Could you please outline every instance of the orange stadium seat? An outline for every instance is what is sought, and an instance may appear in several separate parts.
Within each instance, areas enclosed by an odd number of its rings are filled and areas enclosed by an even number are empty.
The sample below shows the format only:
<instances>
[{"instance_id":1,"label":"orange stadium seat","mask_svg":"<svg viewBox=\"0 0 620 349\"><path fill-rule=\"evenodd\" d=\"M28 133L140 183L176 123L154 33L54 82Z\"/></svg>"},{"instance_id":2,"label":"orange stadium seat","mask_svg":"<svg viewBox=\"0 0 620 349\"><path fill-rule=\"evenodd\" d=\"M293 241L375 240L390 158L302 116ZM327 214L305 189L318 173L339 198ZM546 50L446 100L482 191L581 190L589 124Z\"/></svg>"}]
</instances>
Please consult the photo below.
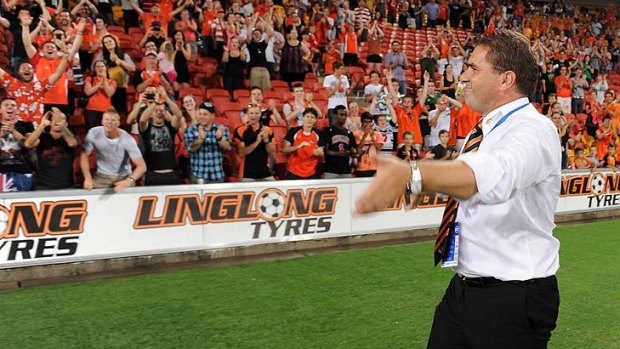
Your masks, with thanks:
<instances>
[{"instance_id":1,"label":"orange stadium seat","mask_svg":"<svg viewBox=\"0 0 620 349\"><path fill-rule=\"evenodd\" d=\"M250 91L245 89L239 89L233 91L233 99L237 101L239 100L239 97L250 97Z\"/></svg>"},{"instance_id":2,"label":"orange stadium seat","mask_svg":"<svg viewBox=\"0 0 620 349\"><path fill-rule=\"evenodd\" d=\"M215 96L225 96L229 98L230 100L230 95L229 91L225 89L211 88L210 89L206 89L204 92L205 97L208 99L210 99L214 97Z\"/></svg>"}]
</instances>

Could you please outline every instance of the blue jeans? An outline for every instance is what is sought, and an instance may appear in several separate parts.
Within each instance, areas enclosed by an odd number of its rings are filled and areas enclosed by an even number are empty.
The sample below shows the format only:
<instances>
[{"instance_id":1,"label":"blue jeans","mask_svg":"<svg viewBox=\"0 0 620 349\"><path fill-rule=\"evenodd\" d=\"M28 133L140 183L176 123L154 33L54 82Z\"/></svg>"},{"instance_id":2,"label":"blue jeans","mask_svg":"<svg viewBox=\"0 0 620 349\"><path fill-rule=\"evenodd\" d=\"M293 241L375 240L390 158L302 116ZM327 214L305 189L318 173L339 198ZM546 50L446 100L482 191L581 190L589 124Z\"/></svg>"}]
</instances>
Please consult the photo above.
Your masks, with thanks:
<instances>
[{"instance_id":1,"label":"blue jeans","mask_svg":"<svg viewBox=\"0 0 620 349\"><path fill-rule=\"evenodd\" d=\"M22 173L9 172L1 174L2 181L2 185L0 188L0 192L30 191L32 187L33 178L31 173Z\"/></svg>"},{"instance_id":2,"label":"blue jeans","mask_svg":"<svg viewBox=\"0 0 620 349\"><path fill-rule=\"evenodd\" d=\"M404 80L400 81L399 82L399 92L401 95L405 95L407 94L406 81Z\"/></svg>"}]
</instances>

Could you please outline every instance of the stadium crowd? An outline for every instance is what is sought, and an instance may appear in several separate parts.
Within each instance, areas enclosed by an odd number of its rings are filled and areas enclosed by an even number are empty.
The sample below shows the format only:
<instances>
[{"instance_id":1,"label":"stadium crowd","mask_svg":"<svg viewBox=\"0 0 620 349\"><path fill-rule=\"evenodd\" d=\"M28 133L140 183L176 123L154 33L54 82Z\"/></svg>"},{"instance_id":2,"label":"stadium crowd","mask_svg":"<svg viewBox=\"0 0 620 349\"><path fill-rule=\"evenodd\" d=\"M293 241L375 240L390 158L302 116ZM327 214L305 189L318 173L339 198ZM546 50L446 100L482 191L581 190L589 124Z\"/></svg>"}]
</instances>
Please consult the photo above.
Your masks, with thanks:
<instances>
[{"instance_id":1,"label":"stadium crowd","mask_svg":"<svg viewBox=\"0 0 620 349\"><path fill-rule=\"evenodd\" d=\"M529 38L539 64L539 82L529 101L556 124L563 148L563 168L583 169L605 167L616 169L620 156L617 149L620 132L620 33L616 6L583 7L557 1L401 0L288 1L268 0L163 0L159 1L115 0L2 0L0 12L0 82L2 86L0 142L1 191L45 190L78 187L86 189L112 187L118 191L137 183L147 185L291 179L368 177L376 172L375 154L395 155L403 159L453 159L480 116L466 105L459 76L469 68L467 61L477 38L502 27L517 31Z\"/></svg>"}]
</instances>

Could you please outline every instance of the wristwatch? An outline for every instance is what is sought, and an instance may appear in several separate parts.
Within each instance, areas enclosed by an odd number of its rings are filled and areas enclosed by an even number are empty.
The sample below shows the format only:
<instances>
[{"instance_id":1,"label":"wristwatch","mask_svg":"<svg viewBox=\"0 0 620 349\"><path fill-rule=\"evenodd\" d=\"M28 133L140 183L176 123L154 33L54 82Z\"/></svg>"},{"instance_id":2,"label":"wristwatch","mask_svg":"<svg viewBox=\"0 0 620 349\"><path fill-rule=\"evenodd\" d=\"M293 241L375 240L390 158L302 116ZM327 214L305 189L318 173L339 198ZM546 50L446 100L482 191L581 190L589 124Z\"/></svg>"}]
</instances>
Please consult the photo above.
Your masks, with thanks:
<instances>
[{"instance_id":1,"label":"wristwatch","mask_svg":"<svg viewBox=\"0 0 620 349\"><path fill-rule=\"evenodd\" d=\"M417 164L417 161L411 161L410 164L411 172L411 176L410 180L408 184L408 189L409 193L416 195L422 193L422 178L421 173Z\"/></svg>"}]
</instances>

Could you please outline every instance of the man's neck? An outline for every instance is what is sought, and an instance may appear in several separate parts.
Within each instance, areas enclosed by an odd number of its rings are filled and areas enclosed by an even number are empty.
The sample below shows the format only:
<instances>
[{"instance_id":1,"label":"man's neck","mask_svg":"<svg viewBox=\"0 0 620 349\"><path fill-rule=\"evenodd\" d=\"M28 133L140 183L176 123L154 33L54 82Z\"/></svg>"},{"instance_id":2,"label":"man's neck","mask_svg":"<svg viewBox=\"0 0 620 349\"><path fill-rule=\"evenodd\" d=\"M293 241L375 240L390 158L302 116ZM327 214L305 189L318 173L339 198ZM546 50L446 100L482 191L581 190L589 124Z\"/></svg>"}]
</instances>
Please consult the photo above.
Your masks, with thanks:
<instances>
[{"instance_id":1,"label":"man's neck","mask_svg":"<svg viewBox=\"0 0 620 349\"><path fill-rule=\"evenodd\" d=\"M504 98L500 97L497 102L494 103L489 106L486 111L479 113L484 117L486 116L490 113L498 108L522 98L527 97L513 94L511 95L506 95Z\"/></svg>"},{"instance_id":2,"label":"man's neck","mask_svg":"<svg viewBox=\"0 0 620 349\"><path fill-rule=\"evenodd\" d=\"M108 139L115 139L120 137L120 133L118 129L108 132L106 130L105 135Z\"/></svg>"}]
</instances>

